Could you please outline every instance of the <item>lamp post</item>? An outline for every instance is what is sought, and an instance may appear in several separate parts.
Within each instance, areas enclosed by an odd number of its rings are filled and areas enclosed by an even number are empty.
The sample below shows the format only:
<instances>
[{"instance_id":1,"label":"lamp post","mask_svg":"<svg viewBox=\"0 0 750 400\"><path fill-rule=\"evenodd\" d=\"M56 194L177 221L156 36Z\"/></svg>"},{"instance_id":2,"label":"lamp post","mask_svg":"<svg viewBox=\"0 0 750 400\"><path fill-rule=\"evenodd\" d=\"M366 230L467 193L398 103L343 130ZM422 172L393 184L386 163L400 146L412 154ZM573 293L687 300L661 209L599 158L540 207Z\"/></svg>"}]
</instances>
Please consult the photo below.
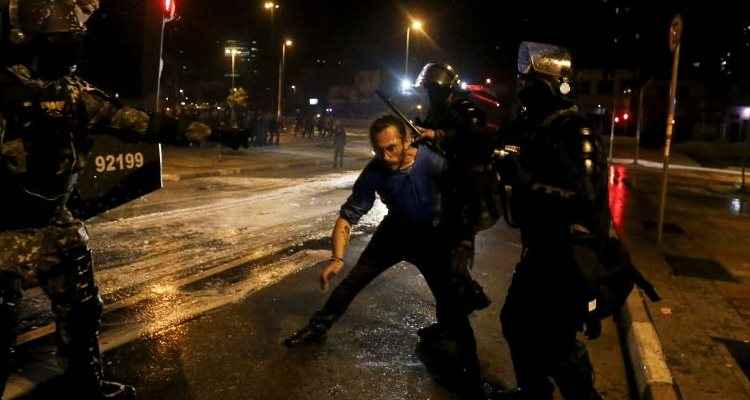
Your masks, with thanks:
<instances>
[{"instance_id":1,"label":"lamp post","mask_svg":"<svg viewBox=\"0 0 750 400\"><path fill-rule=\"evenodd\" d=\"M161 89L161 79L164 65L163 56L165 29L166 23L174 20L175 14L175 5L174 0L164 0L161 18L161 24L159 44L159 57L156 78L156 85L154 105L154 112L159 112L161 107L160 103Z\"/></svg>"},{"instance_id":2,"label":"lamp post","mask_svg":"<svg viewBox=\"0 0 750 400\"><path fill-rule=\"evenodd\" d=\"M282 55L279 66L279 70L277 98L277 119L281 120L280 119L282 114L283 80L284 71L285 65L285 60L286 48L293 46L293 41L288 39L282 43Z\"/></svg>"},{"instance_id":3,"label":"lamp post","mask_svg":"<svg viewBox=\"0 0 750 400\"><path fill-rule=\"evenodd\" d=\"M234 90L235 86L235 65L236 65L235 61L236 55L240 53L240 51L236 48L230 47L232 48L225 48L225 55L230 56L231 56L231 90Z\"/></svg>"},{"instance_id":4,"label":"lamp post","mask_svg":"<svg viewBox=\"0 0 750 400\"><path fill-rule=\"evenodd\" d=\"M404 79L408 79L409 46L410 44L410 34L412 29L419 31L422 31L423 27L422 21L418 20L413 20L407 28L406 35L405 57L404 66Z\"/></svg>"}]
</instances>

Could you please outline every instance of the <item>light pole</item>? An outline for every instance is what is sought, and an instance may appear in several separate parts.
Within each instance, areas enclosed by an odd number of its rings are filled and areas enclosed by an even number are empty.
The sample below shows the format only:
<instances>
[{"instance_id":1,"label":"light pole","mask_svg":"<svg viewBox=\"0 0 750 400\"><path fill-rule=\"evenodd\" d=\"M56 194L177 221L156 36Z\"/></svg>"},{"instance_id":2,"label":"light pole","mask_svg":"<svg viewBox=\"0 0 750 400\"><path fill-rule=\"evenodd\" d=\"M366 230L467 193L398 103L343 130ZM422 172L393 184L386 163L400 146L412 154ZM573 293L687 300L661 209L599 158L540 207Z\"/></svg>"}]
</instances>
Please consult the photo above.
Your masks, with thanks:
<instances>
[{"instance_id":1,"label":"light pole","mask_svg":"<svg viewBox=\"0 0 750 400\"><path fill-rule=\"evenodd\" d=\"M163 5L164 6L161 17L161 24L159 44L159 57L156 78L156 91L154 106L154 112L159 112L161 107L160 103L161 89L161 79L164 65L163 56L164 43L165 27L166 23L173 20L175 16L175 5L174 0L164 0Z\"/></svg>"},{"instance_id":2,"label":"light pole","mask_svg":"<svg viewBox=\"0 0 750 400\"><path fill-rule=\"evenodd\" d=\"M269 56L273 55L273 49L276 45L275 19L275 15L280 6L279 4L273 1L264 1L264 9L269 13L270 17L269 42ZM270 62L268 68L269 78L273 75L274 71L273 64ZM278 102L278 100L273 98L273 92L271 92L271 108L273 104Z\"/></svg>"},{"instance_id":3,"label":"light pole","mask_svg":"<svg viewBox=\"0 0 750 400\"><path fill-rule=\"evenodd\" d=\"M282 55L279 66L279 72L277 98L277 119L280 120L282 112L282 99L283 79L285 64L285 60L286 48L292 46L293 44L292 40L286 39L282 44Z\"/></svg>"},{"instance_id":4,"label":"light pole","mask_svg":"<svg viewBox=\"0 0 750 400\"><path fill-rule=\"evenodd\" d=\"M274 33L274 29L275 11L280 8L280 5L272 1L266 1L264 4L264 9L270 13L271 22L270 37L270 43L275 43Z\"/></svg>"},{"instance_id":5,"label":"light pole","mask_svg":"<svg viewBox=\"0 0 750 400\"><path fill-rule=\"evenodd\" d=\"M422 21L418 20L413 20L407 28L406 33L405 59L404 64L404 79L408 79L408 67L409 53L410 37L410 33L412 29L419 31L422 31L423 27Z\"/></svg>"},{"instance_id":6,"label":"light pole","mask_svg":"<svg viewBox=\"0 0 750 400\"><path fill-rule=\"evenodd\" d=\"M670 25L669 44L673 55L672 74L670 84L668 116L667 115L663 164L662 182L660 194L660 202L658 218L657 243L662 244L663 228L667 195L669 164L673 129L675 122L675 118L677 95L677 85L680 55L681 36L683 29L683 21L680 15L676 15L673 19Z\"/></svg>"},{"instance_id":7,"label":"light pole","mask_svg":"<svg viewBox=\"0 0 750 400\"><path fill-rule=\"evenodd\" d=\"M636 134L636 140L635 155L633 163L637 165L639 161L640 151L640 147L641 129L643 124L644 112L643 106L644 102L644 97L647 86L653 81L650 79L639 89L639 101L637 121Z\"/></svg>"},{"instance_id":8,"label":"light pole","mask_svg":"<svg viewBox=\"0 0 750 400\"><path fill-rule=\"evenodd\" d=\"M225 55L230 56L231 56L231 90L233 91L235 87L235 74L236 76L235 69L235 59L237 54L239 54L239 50L236 48L231 47L233 48L225 48Z\"/></svg>"}]
</instances>

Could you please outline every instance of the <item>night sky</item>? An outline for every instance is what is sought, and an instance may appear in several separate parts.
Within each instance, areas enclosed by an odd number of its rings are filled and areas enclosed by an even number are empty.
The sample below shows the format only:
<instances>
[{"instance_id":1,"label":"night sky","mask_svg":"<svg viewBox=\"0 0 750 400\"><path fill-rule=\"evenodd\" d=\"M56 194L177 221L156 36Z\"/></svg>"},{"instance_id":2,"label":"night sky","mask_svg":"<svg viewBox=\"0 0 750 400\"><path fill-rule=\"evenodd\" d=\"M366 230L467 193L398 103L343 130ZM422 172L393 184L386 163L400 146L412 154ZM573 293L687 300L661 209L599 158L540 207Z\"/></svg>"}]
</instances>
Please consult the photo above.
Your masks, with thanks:
<instances>
[{"instance_id":1,"label":"night sky","mask_svg":"<svg viewBox=\"0 0 750 400\"><path fill-rule=\"evenodd\" d=\"M359 70L379 68L400 76L403 70L405 30L411 16L425 21L425 34L412 32L410 71L413 76L420 66L429 61L449 62L458 68L462 76L469 80L478 80L499 71L512 71L519 42L523 40L545 41L571 47L578 67L611 68L618 67L639 68L645 76L666 76L670 68L670 54L667 47L667 26L675 12L682 12L685 19L683 58L688 66L680 72L702 80L720 76L722 57L734 50L728 64L740 66L750 51L750 13L748 6L719 1L692 4L684 1L542 1L499 2L491 1L404 1L382 0L334 1L280 0L274 23L278 40L288 36L296 42L289 54L287 71L290 81L320 60L340 66L341 72L333 76L344 84L351 84L351 74ZM272 66L277 58L268 59L267 48L271 34L271 20L261 1L205 0L177 0L179 20L168 24L166 52L182 51L180 61L196 72L191 79L220 79L227 63L221 52L224 39L256 40L264 53L264 57ZM105 53L133 53L137 41L143 39L131 29L143 23L138 0L103 0L103 10L109 13L109 25L99 37L114 35L113 26L122 26L132 31L92 56L112 61Z\"/></svg>"}]
</instances>

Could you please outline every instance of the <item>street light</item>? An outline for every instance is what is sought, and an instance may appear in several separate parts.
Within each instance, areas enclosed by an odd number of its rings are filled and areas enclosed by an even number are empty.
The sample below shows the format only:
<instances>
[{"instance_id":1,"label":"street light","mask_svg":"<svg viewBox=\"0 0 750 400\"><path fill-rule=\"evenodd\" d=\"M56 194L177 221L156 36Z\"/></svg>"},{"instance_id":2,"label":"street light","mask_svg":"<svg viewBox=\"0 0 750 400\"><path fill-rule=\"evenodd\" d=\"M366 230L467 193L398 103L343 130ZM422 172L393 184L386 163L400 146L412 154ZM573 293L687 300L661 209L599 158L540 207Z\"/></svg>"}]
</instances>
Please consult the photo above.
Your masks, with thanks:
<instances>
[{"instance_id":1,"label":"street light","mask_svg":"<svg viewBox=\"0 0 750 400\"><path fill-rule=\"evenodd\" d=\"M278 86L277 99L277 119L281 119L282 109L282 99L283 77L285 65L285 60L286 48L293 46L293 41L287 38L282 45L282 56L280 61L279 70ZM294 88L294 86L291 87Z\"/></svg>"},{"instance_id":2,"label":"street light","mask_svg":"<svg viewBox=\"0 0 750 400\"><path fill-rule=\"evenodd\" d=\"M412 84L410 80L405 78L406 79L402 79L401 86L401 91L404 93L408 92L411 87L412 87Z\"/></svg>"},{"instance_id":3,"label":"street light","mask_svg":"<svg viewBox=\"0 0 750 400\"><path fill-rule=\"evenodd\" d=\"M156 74L156 84L154 102L154 112L159 112L161 107L160 103L161 95L161 80L164 61L163 60L165 29L166 23L174 20L176 11L176 8L174 0L163 0L162 6L163 4L161 19L161 25L159 43L159 56Z\"/></svg>"},{"instance_id":4,"label":"street light","mask_svg":"<svg viewBox=\"0 0 750 400\"><path fill-rule=\"evenodd\" d=\"M423 31L423 22L419 20L412 20L411 24L407 27L406 36L405 56L404 69L404 76L407 80L409 75L408 72L409 47L410 41L410 33L412 29L419 31Z\"/></svg>"},{"instance_id":5,"label":"street light","mask_svg":"<svg viewBox=\"0 0 750 400\"><path fill-rule=\"evenodd\" d=\"M492 83L492 82L491 78L486 78L485 82L487 85L491 85Z\"/></svg>"},{"instance_id":6,"label":"street light","mask_svg":"<svg viewBox=\"0 0 750 400\"><path fill-rule=\"evenodd\" d=\"M231 56L231 69L232 67L231 74L232 90L234 90L235 86L235 58L237 54L240 54L240 52L237 48L231 47L229 48L225 48L225 55L230 56Z\"/></svg>"}]
</instances>

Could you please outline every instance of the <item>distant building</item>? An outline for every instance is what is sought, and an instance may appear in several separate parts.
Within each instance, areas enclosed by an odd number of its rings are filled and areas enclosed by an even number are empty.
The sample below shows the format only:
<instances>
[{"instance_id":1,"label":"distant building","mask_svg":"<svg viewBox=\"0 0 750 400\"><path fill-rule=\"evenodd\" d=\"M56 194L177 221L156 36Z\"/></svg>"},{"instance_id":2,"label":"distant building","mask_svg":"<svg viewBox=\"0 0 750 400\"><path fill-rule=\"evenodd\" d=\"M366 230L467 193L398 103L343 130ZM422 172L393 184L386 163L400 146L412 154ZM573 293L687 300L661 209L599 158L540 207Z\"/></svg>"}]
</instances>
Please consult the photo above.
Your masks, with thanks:
<instances>
[{"instance_id":1,"label":"distant building","mask_svg":"<svg viewBox=\"0 0 750 400\"><path fill-rule=\"evenodd\" d=\"M576 71L577 101L582 111L590 117L595 130L602 134L609 134L612 124L613 112L618 121L615 125L615 134L635 136L638 118L640 90L644 89L641 136L643 143L657 145L663 143L668 110L670 81L663 79L647 80L640 88L633 71L620 69L610 71L590 69ZM694 140L714 140L724 135L728 122L725 117L726 108L723 97L711 92L704 81L683 79L678 82L674 135L675 141Z\"/></svg>"},{"instance_id":2,"label":"distant building","mask_svg":"<svg viewBox=\"0 0 750 400\"><path fill-rule=\"evenodd\" d=\"M383 106L373 93L383 85L383 73L379 70L362 70L354 73L353 82L350 84L341 84L330 86L327 92L327 101L334 109L336 114L340 116L353 117L368 117L382 110Z\"/></svg>"}]
</instances>

